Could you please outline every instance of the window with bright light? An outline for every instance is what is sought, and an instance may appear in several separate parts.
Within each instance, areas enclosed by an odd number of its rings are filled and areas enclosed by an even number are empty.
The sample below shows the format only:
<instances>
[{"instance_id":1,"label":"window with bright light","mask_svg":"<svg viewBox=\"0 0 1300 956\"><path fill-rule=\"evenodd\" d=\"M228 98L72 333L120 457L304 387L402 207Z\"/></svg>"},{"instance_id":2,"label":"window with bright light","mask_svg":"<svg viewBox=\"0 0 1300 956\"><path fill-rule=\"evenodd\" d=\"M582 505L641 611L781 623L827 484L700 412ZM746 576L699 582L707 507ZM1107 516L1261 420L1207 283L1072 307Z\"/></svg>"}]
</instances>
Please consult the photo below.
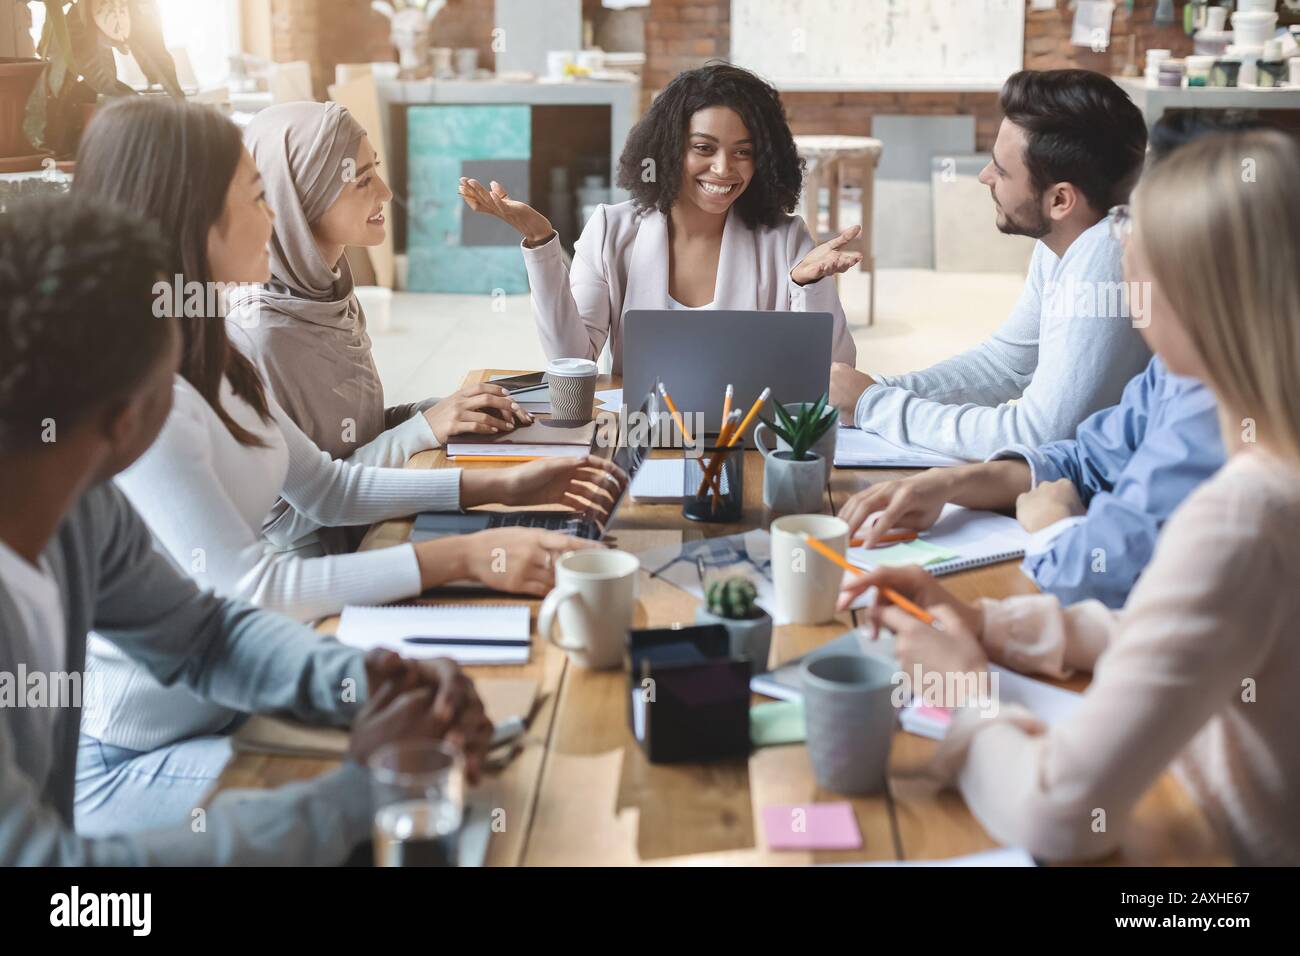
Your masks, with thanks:
<instances>
[{"instance_id":1,"label":"window with bright light","mask_svg":"<svg viewBox=\"0 0 1300 956\"><path fill-rule=\"evenodd\" d=\"M229 57L241 50L240 35L239 0L156 0L166 44L176 61L182 85L209 88L223 84L229 73ZM39 41L45 18L45 4L29 3L33 18L33 34L35 43ZM127 83L142 81L134 65L118 53L119 75Z\"/></svg>"}]
</instances>

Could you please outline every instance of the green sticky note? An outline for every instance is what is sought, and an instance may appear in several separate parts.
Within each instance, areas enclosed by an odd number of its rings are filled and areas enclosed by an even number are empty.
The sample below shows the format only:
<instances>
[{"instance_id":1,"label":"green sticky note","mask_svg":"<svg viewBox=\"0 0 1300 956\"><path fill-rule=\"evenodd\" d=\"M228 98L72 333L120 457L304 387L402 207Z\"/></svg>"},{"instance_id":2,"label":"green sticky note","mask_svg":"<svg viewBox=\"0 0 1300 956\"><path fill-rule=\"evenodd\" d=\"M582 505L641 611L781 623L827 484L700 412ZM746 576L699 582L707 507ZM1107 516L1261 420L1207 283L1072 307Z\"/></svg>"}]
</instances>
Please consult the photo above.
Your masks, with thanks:
<instances>
[{"instance_id":1,"label":"green sticky note","mask_svg":"<svg viewBox=\"0 0 1300 956\"><path fill-rule=\"evenodd\" d=\"M806 735L803 703L799 701L778 701L752 706L750 712L750 732L752 744L756 747L771 746L804 742Z\"/></svg>"},{"instance_id":2,"label":"green sticky note","mask_svg":"<svg viewBox=\"0 0 1300 956\"><path fill-rule=\"evenodd\" d=\"M892 566L915 565L924 566L950 560L959 556L956 552L921 539L903 542L866 552L868 563L874 566Z\"/></svg>"}]
</instances>

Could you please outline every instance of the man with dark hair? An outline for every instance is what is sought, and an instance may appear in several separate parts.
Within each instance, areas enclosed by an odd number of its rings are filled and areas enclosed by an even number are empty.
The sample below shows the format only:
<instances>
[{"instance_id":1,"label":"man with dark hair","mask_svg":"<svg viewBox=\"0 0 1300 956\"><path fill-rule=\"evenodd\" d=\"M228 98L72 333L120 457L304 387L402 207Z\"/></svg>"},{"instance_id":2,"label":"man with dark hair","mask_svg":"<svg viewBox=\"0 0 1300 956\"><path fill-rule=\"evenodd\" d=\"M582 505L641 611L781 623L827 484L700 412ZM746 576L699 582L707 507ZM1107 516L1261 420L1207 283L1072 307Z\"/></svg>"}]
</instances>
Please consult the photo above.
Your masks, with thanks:
<instances>
[{"instance_id":1,"label":"man with dark hair","mask_svg":"<svg viewBox=\"0 0 1300 956\"><path fill-rule=\"evenodd\" d=\"M174 320L153 318L153 290L169 259L154 228L126 210L62 197L26 204L0 216L0 865L338 863L369 834L372 818L367 775L361 765L375 749L392 740L445 735L465 746L473 773L491 729L471 685L450 662L415 664L388 653L366 656L280 616L200 591L156 550L147 528L110 480L148 449L168 415L180 344ZM74 833L73 796L81 705L95 696L83 676L87 633L92 629L121 648L164 684L181 683L199 695L243 711L287 711L310 721L353 725L349 760L331 774L251 799L222 795L184 827L88 840Z\"/></svg>"},{"instance_id":2,"label":"man with dark hair","mask_svg":"<svg viewBox=\"0 0 1300 956\"><path fill-rule=\"evenodd\" d=\"M932 469L899 481L881 482L851 498L839 514L855 531L872 514L880 515L864 533L870 544L892 527L923 529L932 525L946 503L1014 511L1023 526L1033 534L1021 569L1043 590L1067 605L1093 599L1113 608L1123 608L1137 579L1151 559L1162 526L1189 495L1222 466L1225 457L1214 394L1199 380L1170 373L1158 356L1153 356L1145 370L1127 384L1120 403L1086 418L1073 437L1032 448L1013 444L994 453L987 462L946 469ZM1158 163L1180 146L1207 134L1256 128L1266 125L1240 114L1207 112L1200 115L1167 113L1151 130L1150 163ZM1111 220L1117 233L1125 230L1128 216L1123 208Z\"/></svg>"},{"instance_id":3,"label":"man with dark hair","mask_svg":"<svg viewBox=\"0 0 1300 956\"><path fill-rule=\"evenodd\" d=\"M1121 245L1111 237L1106 217L1109 208L1124 202L1142 167L1147 134L1141 113L1112 80L1085 70L1021 71L1008 79L1001 92L1003 119L990 160L979 180L990 188L1001 232L1038 238L1021 298L1005 323L985 343L923 371L899 376L870 376L839 362L832 366L831 397L844 419L902 446L911 446L962 459L981 459L1012 443L1029 447L1071 436L1084 417L1117 401L1127 383L1151 358L1136 326L1145 321L1148 306L1143 289L1130 289L1122 280Z\"/></svg>"}]
</instances>

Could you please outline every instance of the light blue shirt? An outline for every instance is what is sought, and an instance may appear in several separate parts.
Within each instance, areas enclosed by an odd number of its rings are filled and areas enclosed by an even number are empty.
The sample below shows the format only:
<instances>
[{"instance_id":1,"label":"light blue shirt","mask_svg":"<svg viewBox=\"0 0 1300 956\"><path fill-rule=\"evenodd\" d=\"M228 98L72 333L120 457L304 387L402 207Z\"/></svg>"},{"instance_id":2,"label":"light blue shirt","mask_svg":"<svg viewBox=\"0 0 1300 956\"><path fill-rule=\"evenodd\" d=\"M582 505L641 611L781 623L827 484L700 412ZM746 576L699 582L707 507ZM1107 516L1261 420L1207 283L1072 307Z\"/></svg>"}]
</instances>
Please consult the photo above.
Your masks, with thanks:
<instances>
[{"instance_id":1,"label":"light blue shirt","mask_svg":"<svg viewBox=\"0 0 1300 956\"><path fill-rule=\"evenodd\" d=\"M1119 404L1095 413L1081 423L1074 439L1047 443L1035 449L1012 444L989 459L1022 457L1031 467L1033 484L1067 478L1074 484L1087 511L1085 516L1062 521L1036 534L1021 568L1044 590L1067 604L1093 598L1115 609L1123 606L1134 583L1149 562L1162 525L1195 488L1216 472L1225 459L1213 393L1196 380L1171 374L1158 358L1152 358L1145 371L1128 382Z\"/></svg>"}]
</instances>

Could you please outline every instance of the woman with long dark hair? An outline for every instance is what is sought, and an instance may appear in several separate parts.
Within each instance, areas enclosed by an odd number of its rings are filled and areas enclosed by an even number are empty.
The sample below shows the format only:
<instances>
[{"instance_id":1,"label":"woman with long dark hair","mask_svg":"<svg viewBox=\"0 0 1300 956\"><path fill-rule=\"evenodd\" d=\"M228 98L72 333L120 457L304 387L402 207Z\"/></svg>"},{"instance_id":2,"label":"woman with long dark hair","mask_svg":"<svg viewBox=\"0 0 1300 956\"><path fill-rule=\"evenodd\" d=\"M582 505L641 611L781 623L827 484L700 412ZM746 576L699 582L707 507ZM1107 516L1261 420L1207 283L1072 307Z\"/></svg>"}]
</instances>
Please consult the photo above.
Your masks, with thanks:
<instances>
[{"instance_id":1,"label":"woman with long dark hair","mask_svg":"<svg viewBox=\"0 0 1300 956\"><path fill-rule=\"evenodd\" d=\"M309 440L266 392L256 369L227 341L223 295L232 284L266 281L273 216L266 205L260 177L235 125L208 107L139 97L101 108L84 136L72 198L99 197L132 208L156 220L175 250L174 274L161 283L154 313L180 322L182 355L169 419L151 450L116 480L172 558L202 586L306 621L338 611L346 604L377 604L415 596L428 587L468 579L513 592L542 595L552 586L554 555L588 545L566 535L526 529L503 529L339 556L266 524L268 512L281 496L309 521L322 526L359 525L425 510L450 510L489 502L541 504L576 503L604 514L623 476L596 458L537 462L503 471L417 470L367 467L334 460ZM223 736L241 716L177 686L164 686L104 641L94 639L88 667L104 692L99 706L85 713L77 795L78 828L92 833L136 829L184 818L222 768L229 748Z\"/></svg>"},{"instance_id":2,"label":"woman with long dark hair","mask_svg":"<svg viewBox=\"0 0 1300 956\"><path fill-rule=\"evenodd\" d=\"M859 264L862 255L842 251L861 229L856 225L816 247L802 219L793 213L801 191L804 165L797 153L778 92L754 73L722 62L679 74L658 96L629 136L620 159L617 182L633 196L628 202L598 207L577 241L572 269L565 268L558 236L547 218L527 204L511 199L501 185L462 178L459 191L470 209L496 216L521 232L539 335L548 357L597 358L608 339L616 375L622 371L622 318L630 309L712 309L829 312L834 316L833 360L852 364L857 356L832 277Z\"/></svg>"}]
</instances>

